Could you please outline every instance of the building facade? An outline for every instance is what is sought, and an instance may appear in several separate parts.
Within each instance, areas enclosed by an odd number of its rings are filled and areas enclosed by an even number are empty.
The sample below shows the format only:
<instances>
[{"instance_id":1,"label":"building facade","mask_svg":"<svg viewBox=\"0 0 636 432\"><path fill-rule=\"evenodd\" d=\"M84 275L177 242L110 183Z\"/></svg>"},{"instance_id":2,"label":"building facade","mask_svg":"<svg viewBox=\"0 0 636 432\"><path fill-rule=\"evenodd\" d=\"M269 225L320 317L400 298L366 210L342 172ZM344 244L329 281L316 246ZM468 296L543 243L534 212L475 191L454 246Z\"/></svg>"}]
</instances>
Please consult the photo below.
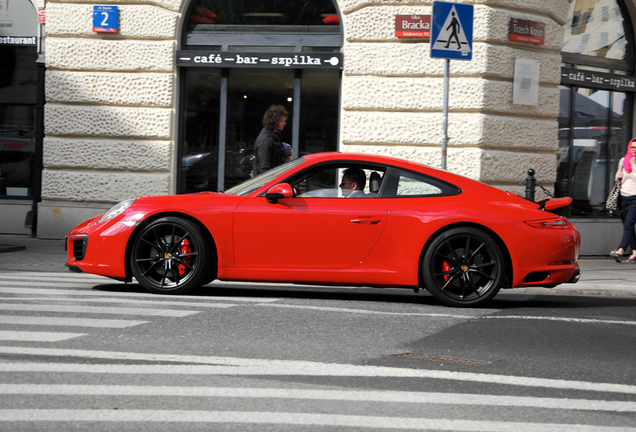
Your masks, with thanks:
<instances>
[{"instance_id":1,"label":"building facade","mask_svg":"<svg viewBox=\"0 0 636 432\"><path fill-rule=\"evenodd\" d=\"M129 197L225 189L251 176L250 154L264 110L272 103L284 105L291 114L282 139L292 145L294 156L332 150L385 154L441 167L444 78L445 60L430 57L431 38L416 32L405 35L396 23L406 15L419 31L432 11L432 1L396 0L181 0L107 1L95 4L67 0L46 2L45 99L43 140L39 152L34 123L30 161L20 162L32 170L27 179L17 177L18 168L8 163L13 144L4 144L0 166L5 178L0 192L0 233L31 233L24 223L27 213L35 217L38 238L62 238L72 226ZM604 254L617 245L622 229L619 218L603 207L619 160L624 154L632 131L635 83L632 15L636 12L635 0L476 0L455 2L474 6L472 61L450 60L447 167L451 171L523 195L528 168L535 169L537 182L549 193L575 199L566 214L583 234L582 254ZM0 132L16 135L8 109L22 101L7 98L0 87ZM116 32L105 31L96 19L117 12ZM38 158L43 166L41 180L36 177ZM0 76L0 86L9 74L7 66ZM545 194L538 188L537 200ZM15 78L8 87L19 85Z\"/></svg>"}]
</instances>

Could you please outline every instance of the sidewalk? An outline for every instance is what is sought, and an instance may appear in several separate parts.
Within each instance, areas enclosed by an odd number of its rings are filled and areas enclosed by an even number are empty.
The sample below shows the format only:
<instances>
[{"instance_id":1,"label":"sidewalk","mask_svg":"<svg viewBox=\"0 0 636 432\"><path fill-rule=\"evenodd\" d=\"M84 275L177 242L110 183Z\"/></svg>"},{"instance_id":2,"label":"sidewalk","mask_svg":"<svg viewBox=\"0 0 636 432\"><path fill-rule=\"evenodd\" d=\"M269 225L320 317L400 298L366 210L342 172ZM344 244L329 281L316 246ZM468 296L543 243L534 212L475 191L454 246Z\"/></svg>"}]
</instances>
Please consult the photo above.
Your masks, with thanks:
<instances>
[{"instance_id":1,"label":"sidewalk","mask_svg":"<svg viewBox=\"0 0 636 432\"><path fill-rule=\"evenodd\" d=\"M502 290L501 293L553 294L589 295L596 296L636 296L636 263L617 263L610 257L583 257L578 261L581 268L581 277L579 282L575 284L562 284L553 289L539 288L525 288L509 290ZM0 235L0 271L69 272L64 265L66 261L66 253L63 240L48 240L36 239L29 236L22 236Z\"/></svg>"}]
</instances>

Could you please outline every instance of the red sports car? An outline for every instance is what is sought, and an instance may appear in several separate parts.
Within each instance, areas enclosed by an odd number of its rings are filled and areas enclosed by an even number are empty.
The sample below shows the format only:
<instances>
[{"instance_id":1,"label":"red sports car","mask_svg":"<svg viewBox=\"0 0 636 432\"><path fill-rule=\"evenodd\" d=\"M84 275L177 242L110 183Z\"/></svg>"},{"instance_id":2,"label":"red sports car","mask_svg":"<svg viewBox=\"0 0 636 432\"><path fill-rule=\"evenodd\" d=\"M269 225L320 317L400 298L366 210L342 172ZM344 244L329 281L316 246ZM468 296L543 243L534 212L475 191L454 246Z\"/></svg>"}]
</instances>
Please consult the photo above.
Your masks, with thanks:
<instances>
[{"instance_id":1,"label":"red sports car","mask_svg":"<svg viewBox=\"0 0 636 432\"><path fill-rule=\"evenodd\" d=\"M129 281L134 277L144 288L153 293L184 293L215 280L388 287L424 288L442 303L451 306L474 306L486 304L502 288L527 287L553 287L562 283L575 283L579 277L578 259L580 235L567 219L547 211L570 203L569 197L536 203L469 179L419 164L392 158L360 154L324 153L305 156L269 171L222 193L205 192L183 195L146 197L122 201L104 214L84 222L72 230L67 239L69 269Z\"/></svg>"}]
</instances>

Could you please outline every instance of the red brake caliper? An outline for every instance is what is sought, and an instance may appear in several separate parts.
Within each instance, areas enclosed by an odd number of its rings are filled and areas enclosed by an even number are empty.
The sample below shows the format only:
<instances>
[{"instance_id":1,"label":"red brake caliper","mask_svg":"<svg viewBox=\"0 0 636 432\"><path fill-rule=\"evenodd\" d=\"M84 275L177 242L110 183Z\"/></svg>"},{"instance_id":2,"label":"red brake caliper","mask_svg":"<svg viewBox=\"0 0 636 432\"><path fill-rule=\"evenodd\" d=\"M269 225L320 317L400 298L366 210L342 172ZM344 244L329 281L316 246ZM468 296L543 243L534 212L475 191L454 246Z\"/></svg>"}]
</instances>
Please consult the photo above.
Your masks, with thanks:
<instances>
[{"instance_id":1,"label":"red brake caliper","mask_svg":"<svg viewBox=\"0 0 636 432\"><path fill-rule=\"evenodd\" d=\"M451 270L452 268L447 261L443 261L442 266L442 268L443 272L447 272ZM446 274L444 276L445 281L448 281L450 277L450 275Z\"/></svg>"},{"instance_id":2,"label":"red brake caliper","mask_svg":"<svg viewBox=\"0 0 636 432\"><path fill-rule=\"evenodd\" d=\"M185 239L181 242L180 249L181 255L187 254L191 253L191 249L189 241ZM185 274L187 269L185 265L179 263L178 267L179 275L182 276ZM189 265L191 264L191 256L187 256L182 258L183 262L184 262Z\"/></svg>"}]
</instances>

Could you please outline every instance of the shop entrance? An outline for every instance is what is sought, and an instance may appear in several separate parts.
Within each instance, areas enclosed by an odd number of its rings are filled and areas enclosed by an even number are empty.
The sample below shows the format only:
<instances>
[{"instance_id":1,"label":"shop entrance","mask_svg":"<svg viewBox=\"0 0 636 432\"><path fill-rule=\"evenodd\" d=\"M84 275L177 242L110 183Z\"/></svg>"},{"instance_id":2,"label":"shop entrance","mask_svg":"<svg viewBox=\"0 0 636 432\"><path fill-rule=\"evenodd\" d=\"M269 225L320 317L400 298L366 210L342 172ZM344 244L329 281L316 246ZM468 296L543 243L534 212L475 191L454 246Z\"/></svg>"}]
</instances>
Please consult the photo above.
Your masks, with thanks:
<instances>
[{"instance_id":1,"label":"shop entrance","mask_svg":"<svg viewBox=\"0 0 636 432\"><path fill-rule=\"evenodd\" d=\"M636 71L634 65L634 37L632 23L624 3L616 0L577 0L570 3L570 18L567 24L562 51L563 65L561 72L559 127L557 156L558 160L557 181L555 185L555 195L573 197L572 205L561 210L564 215L574 217L597 217L616 216L607 210L605 206L608 194L612 187L619 160L625 155L628 142L632 136L632 125L634 94L636 90Z\"/></svg>"},{"instance_id":2,"label":"shop entrance","mask_svg":"<svg viewBox=\"0 0 636 432\"><path fill-rule=\"evenodd\" d=\"M340 86L342 59L340 52L342 38L337 11L332 0L315 1L301 0L274 2L244 1L239 11L232 2L201 0L193 5L185 38L185 48L177 53L177 65L181 67L181 108L179 154L180 159L178 192L224 191L253 175L253 145L262 127L263 114L271 104L284 105L290 115L280 138L292 146L294 158L310 153L337 150ZM231 6L234 13L227 11Z\"/></svg>"}]
</instances>

